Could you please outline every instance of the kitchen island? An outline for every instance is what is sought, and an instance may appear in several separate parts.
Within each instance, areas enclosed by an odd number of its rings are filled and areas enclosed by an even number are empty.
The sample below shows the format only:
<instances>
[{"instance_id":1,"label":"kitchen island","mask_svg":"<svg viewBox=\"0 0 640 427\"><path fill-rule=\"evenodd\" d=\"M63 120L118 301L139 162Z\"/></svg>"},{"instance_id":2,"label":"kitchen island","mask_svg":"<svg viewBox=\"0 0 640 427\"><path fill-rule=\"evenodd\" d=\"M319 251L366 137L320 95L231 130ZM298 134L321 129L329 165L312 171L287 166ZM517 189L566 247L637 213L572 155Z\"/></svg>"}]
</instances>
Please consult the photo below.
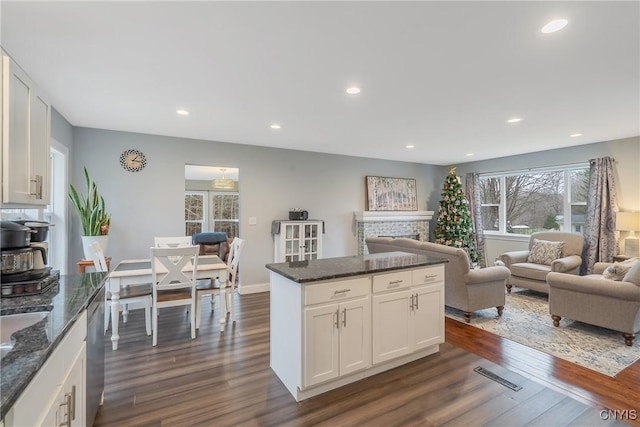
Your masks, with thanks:
<instances>
[{"instance_id":1,"label":"kitchen island","mask_svg":"<svg viewBox=\"0 0 640 427\"><path fill-rule=\"evenodd\" d=\"M401 252L390 252L369 255L269 264L265 266L270 272L270 366L296 400L300 401L438 352L440 343L444 342L444 264L448 260Z\"/></svg>"}]
</instances>

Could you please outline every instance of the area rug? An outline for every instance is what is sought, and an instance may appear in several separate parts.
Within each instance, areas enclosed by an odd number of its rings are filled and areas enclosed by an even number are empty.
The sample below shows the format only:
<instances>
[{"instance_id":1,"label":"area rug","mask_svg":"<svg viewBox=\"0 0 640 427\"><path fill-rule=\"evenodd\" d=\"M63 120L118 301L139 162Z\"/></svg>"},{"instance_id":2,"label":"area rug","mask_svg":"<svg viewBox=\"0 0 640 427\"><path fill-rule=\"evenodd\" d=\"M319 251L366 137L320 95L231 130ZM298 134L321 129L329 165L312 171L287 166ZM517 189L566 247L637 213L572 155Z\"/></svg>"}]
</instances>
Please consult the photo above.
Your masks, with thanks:
<instances>
[{"instance_id":1,"label":"area rug","mask_svg":"<svg viewBox=\"0 0 640 427\"><path fill-rule=\"evenodd\" d=\"M512 293L507 295L505 307L502 317L497 317L497 310L493 308L473 312L470 325L490 332L500 336L612 377L636 361L640 358L640 342L636 339L633 346L626 346L620 332L594 326L564 318L560 321L560 327L554 327L548 310L548 296L542 293L521 289L513 288ZM463 312L446 306L446 316L464 323Z\"/></svg>"}]
</instances>

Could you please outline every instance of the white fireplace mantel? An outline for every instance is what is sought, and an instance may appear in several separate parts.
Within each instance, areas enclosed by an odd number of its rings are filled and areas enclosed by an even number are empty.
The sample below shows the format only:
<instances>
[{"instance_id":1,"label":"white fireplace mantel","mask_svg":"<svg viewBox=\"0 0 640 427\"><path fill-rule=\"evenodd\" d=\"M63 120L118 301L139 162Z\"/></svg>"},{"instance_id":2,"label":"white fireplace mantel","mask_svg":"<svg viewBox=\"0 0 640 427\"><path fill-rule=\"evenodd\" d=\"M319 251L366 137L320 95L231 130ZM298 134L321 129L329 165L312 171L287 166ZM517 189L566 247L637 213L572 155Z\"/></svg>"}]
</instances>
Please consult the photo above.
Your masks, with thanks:
<instances>
[{"instance_id":1,"label":"white fireplace mantel","mask_svg":"<svg viewBox=\"0 0 640 427\"><path fill-rule=\"evenodd\" d=\"M427 221L433 218L434 211L354 211L354 218L356 222L363 222L400 221Z\"/></svg>"}]
</instances>

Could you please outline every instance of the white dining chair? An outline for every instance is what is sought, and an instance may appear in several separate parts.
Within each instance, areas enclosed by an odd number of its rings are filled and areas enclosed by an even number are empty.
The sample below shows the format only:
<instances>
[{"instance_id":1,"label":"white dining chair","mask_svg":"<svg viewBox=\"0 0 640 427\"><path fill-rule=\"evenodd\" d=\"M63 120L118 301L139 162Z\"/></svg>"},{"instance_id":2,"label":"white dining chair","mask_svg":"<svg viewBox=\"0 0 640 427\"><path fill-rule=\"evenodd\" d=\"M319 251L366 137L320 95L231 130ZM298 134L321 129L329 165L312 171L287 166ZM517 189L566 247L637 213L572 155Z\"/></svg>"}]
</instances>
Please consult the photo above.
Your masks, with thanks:
<instances>
[{"instance_id":1,"label":"white dining chair","mask_svg":"<svg viewBox=\"0 0 640 427\"><path fill-rule=\"evenodd\" d=\"M123 323L127 323L129 310L134 309L145 309L145 325L147 335L151 335L151 318L152 294L151 283L139 285L133 285L122 288L120 292L120 310L123 314ZM106 260L101 248L98 242L94 242L90 246L93 261L96 271L101 272L108 272ZM109 289L109 284L107 281L105 292L104 332L106 335L111 318L111 293Z\"/></svg>"},{"instance_id":2,"label":"white dining chair","mask_svg":"<svg viewBox=\"0 0 640 427\"><path fill-rule=\"evenodd\" d=\"M177 236L173 237L154 237L154 247L162 247L166 248L171 247L179 247L192 246L192 236Z\"/></svg>"},{"instance_id":3,"label":"white dining chair","mask_svg":"<svg viewBox=\"0 0 640 427\"><path fill-rule=\"evenodd\" d=\"M226 289L225 287L226 301L220 300L221 312L221 316L225 315L229 312L232 323L236 321L235 314L235 294L237 286L237 276L240 256L246 240L235 237L230 246L230 250L227 259L227 272L226 277L220 277L220 280L213 279L209 280L198 280L196 284L197 298L196 297L197 311L196 327L199 327L201 314L201 307L202 303L201 298L210 295L211 299L211 308L213 311L215 299L215 295L220 295L220 289L221 281L225 281Z\"/></svg>"},{"instance_id":4,"label":"white dining chair","mask_svg":"<svg viewBox=\"0 0 640 427\"><path fill-rule=\"evenodd\" d=\"M151 257L153 292L153 319L153 346L157 346L158 324L158 316L160 308L179 306L187 306L190 314L191 334L192 339L196 339L196 321L195 317L196 307L196 289L195 291L198 260L198 246L193 246L162 248L150 247ZM181 270L189 263L193 264L192 270L186 273Z\"/></svg>"}]
</instances>

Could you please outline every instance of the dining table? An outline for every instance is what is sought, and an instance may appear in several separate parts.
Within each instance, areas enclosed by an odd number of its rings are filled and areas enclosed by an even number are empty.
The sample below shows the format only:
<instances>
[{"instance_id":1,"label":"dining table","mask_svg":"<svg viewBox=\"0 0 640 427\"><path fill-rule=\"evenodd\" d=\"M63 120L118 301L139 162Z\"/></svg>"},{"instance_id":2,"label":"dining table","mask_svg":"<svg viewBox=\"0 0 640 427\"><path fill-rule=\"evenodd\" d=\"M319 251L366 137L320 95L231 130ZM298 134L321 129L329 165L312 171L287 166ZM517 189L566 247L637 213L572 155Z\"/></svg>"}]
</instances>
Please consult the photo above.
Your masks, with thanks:
<instances>
[{"instance_id":1,"label":"dining table","mask_svg":"<svg viewBox=\"0 0 640 427\"><path fill-rule=\"evenodd\" d=\"M113 350L117 350L119 338L120 291L125 286L151 283L153 279L151 261L150 259L126 259L119 262L113 270L109 272L107 283L108 288L111 294L111 314L112 328L111 341ZM220 298L221 306L226 300L226 289L228 277L228 271L227 264L216 255L198 256L196 275L197 280L203 279L220 280ZM193 264L190 260L183 268L183 272L188 273L193 272ZM167 271L166 270L159 262L156 267L158 277ZM220 316L221 330L224 330L225 316Z\"/></svg>"}]
</instances>

